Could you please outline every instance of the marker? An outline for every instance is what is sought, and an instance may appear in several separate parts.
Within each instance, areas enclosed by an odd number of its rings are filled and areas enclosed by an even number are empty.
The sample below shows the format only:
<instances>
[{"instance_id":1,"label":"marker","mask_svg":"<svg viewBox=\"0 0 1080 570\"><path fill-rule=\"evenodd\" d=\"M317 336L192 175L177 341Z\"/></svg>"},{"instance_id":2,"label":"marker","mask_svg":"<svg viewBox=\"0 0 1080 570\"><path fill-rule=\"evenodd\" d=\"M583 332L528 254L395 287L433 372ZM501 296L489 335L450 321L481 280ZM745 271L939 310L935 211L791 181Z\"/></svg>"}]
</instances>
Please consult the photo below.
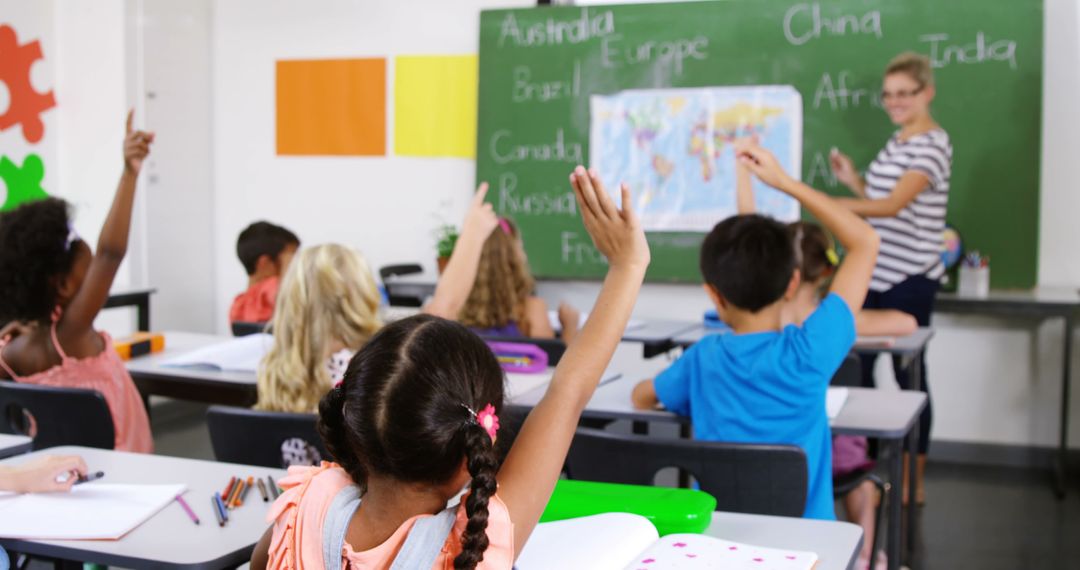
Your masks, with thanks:
<instances>
[{"instance_id":1,"label":"marker","mask_svg":"<svg viewBox=\"0 0 1080 570\"><path fill-rule=\"evenodd\" d=\"M177 495L175 499L181 506L196 525L200 525L200 520L195 514L187 503L181 495Z\"/></svg>"},{"instance_id":2,"label":"marker","mask_svg":"<svg viewBox=\"0 0 1080 570\"><path fill-rule=\"evenodd\" d=\"M74 484L76 485L80 484L94 481L103 478L105 474L102 470L94 473L89 473L84 476L80 475Z\"/></svg>"},{"instance_id":3,"label":"marker","mask_svg":"<svg viewBox=\"0 0 1080 570\"><path fill-rule=\"evenodd\" d=\"M264 502L269 502L269 497L266 486L263 480L261 478L257 480L257 484L259 489L260 494L262 497Z\"/></svg>"}]
</instances>

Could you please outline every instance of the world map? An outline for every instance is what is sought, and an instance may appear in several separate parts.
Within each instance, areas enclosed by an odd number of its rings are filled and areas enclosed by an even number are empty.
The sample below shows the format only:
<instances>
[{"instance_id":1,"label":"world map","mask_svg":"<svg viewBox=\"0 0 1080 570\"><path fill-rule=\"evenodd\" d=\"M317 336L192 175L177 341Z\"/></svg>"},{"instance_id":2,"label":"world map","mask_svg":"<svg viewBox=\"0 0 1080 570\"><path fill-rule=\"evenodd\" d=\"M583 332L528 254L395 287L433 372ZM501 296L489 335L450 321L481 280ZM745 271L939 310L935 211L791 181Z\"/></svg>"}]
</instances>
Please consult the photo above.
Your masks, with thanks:
<instances>
[{"instance_id":1,"label":"world map","mask_svg":"<svg viewBox=\"0 0 1080 570\"><path fill-rule=\"evenodd\" d=\"M802 136L802 101L798 91L789 86L752 86L643 90L629 90L610 95L591 96L590 165L599 170L608 189L615 195L620 183L628 183L636 200L634 205L646 231L708 231L719 221L736 213L734 142L742 138L755 137L759 144L773 152L788 173L797 178L801 170ZM785 222L799 219L800 207L794 199L753 180L756 211Z\"/></svg>"}]
</instances>

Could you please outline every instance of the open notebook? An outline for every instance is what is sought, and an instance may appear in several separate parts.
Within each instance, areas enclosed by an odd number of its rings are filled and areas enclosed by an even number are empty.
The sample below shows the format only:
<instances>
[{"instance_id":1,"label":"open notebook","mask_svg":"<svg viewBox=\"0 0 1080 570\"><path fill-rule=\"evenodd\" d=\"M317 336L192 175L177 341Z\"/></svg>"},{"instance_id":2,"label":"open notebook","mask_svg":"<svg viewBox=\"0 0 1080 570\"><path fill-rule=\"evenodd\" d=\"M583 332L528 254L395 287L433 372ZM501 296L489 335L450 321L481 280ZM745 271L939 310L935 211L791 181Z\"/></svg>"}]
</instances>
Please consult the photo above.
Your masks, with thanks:
<instances>
[{"instance_id":1,"label":"open notebook","mask_svg":"<svg viewBox=\"0 0 1080 570\"><path fill-rule=\"evenodd\" d=\"M8 538L62 540L97 539L117 540L150 518L184 492L186 485L144 485L92 483L74 486L70 493L51 493L29 494L0 493L0 536Z\"/></svg>"},{"instance_id":2,"label":"open notebook","mask_svg":"<svg viewBox=\"0 0 1080 570\"><path fill-rule=\"evenodd\" d=\"M538 570L554 568L587 568L591 570L682 570L703 569L744 570L811 570L819 558L814 553L763 548L696 534L673 534L660 538L654 526L642 516L623 513L608 513L599 515L539 524L535 529L515 565L516 570Z\"/></svg>"},{"instance_id":3,"label":"open notebook","mask_svg":"<svg viewBox=\"0 0 1080 570\"><path fill-rule=\"evenodd\" d=\"M169 359L163 362L162 366L238 372L256 372L259 364L263 357L270 349L273 343L272 335L260 333L237 338L201 348Z\"/></svg>"}]
</instances>

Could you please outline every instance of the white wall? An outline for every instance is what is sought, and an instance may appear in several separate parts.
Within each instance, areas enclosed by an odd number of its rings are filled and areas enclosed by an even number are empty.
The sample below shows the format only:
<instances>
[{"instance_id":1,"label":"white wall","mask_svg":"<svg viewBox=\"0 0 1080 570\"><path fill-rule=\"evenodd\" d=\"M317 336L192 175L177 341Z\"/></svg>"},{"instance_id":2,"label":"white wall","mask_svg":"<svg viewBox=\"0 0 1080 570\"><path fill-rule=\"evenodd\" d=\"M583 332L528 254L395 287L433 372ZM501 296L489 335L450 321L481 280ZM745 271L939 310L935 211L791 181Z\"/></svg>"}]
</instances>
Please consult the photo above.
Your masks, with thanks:
<instances>
[{"instance_id":1,"label":"white wall","mask_svg":"<svg viewBox=\"0 0 1080 570\"><path fill-rule=\"evenodd\" d=\"M213 116L216 327L223 331L230 298L244 287L245 276L232 251L236 234L249 221L264 217L295 229L307 244L336 240L361 246L375 267L394 261L422 261L430 267L433 248L430 232L439 219L458 221L474 182L473 161L400 158L279 158L274 155L274 61L283 58L357 57L431 53L476 53L479 8L532 5L526 1L411 2L326 0L312 10L312 3L263 2L258 0L218 0L213 7ZM1025 445L1055 445L1060 387L1061 332L1059 323L1037 326L1027 321L938 315L936 323L938 334L929 351L930 378L937 412L934 439ZM1080 96L1080 16L1075 0L1046 0L1046 47L1039 283L1080 286L1080 256L1072 252L1080 237L1075 219L1080 206L1070 167L1080 138L1080 113L1073 104ZM636 317L696 318L709 304L697 286L647 285L638 300ZM539 292L552 303L563 297L583 306L590 305L597 288L595 283L541 283ZM1080 408L1074 396L1071 441L1080 448ZM392 120L393 66L388 65L388 115ZM1080 361L1072 363L1080 377Z\"/></svg>"}]
</instances>

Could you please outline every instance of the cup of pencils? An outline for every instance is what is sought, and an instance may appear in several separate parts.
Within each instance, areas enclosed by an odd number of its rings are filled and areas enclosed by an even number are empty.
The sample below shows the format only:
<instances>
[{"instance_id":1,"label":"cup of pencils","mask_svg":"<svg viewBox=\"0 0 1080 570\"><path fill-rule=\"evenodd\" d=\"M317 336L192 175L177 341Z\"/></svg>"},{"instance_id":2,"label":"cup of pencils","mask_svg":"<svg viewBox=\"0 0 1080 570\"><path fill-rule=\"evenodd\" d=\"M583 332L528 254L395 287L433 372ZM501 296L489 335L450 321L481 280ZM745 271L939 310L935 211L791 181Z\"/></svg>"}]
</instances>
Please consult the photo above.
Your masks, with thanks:
<instances>
[{"instance_id":1,"label":"cup of pencils","mask_svg":"<svg viewBox=\"0 0 1080 570\"><path fill-rule=\"evenodd\" d=\"M958 292L960 296L984 298L989 295L990 285L990 274L989 257L983 255L976 250L965 255L960 267L959 274Z\"/></svg>"}]
</instances>

